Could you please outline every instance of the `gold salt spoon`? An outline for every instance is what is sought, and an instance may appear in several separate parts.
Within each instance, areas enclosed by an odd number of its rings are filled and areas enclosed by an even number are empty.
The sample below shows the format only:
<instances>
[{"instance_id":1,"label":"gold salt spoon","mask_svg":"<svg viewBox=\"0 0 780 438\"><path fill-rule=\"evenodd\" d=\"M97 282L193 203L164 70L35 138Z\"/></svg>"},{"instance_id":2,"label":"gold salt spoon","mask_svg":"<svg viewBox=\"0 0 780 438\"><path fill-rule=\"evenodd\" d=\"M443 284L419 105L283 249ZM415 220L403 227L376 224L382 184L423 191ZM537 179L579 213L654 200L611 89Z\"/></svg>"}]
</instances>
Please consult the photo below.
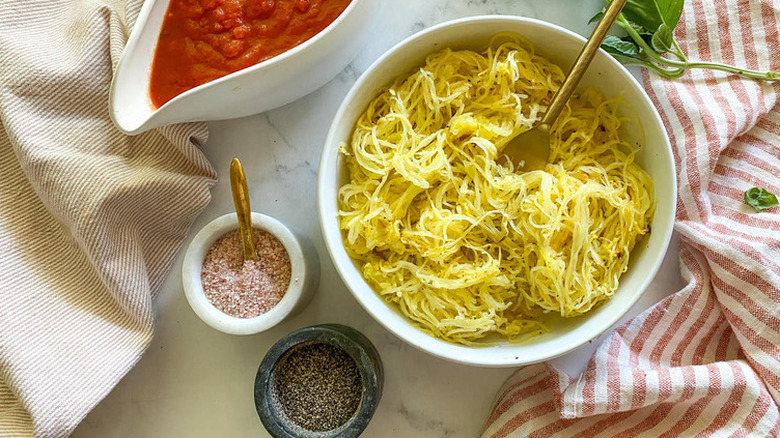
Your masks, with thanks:
<instances>
[{"instance_id":1,"label":"gold salt spoon","mask_svg":"<svg viewBox=\"0 0 780 438\"><path fill-rule=\"evenodd\" d=\"M258 257L255 250L252 234L252 216L246 178L240 161L235 157L230 164L230 175L231 189L238 221L245 261L258 261Z\"/></svg>"},{"instance_id":2,"label":"gold salt spoon","mask_svg":"<svg viewBox=\"0 0 780 438\"><path fill-rule=\"evenodd\" d=\"M550 153L550 133L551 127L565 106L595 55L597 51L627 0L612 0L579 55L572 68L555 95L542 119L529 130L519 134L506 145L503 152L517 169L524 162L523 170L527 171L544 169L549 161Z\"/></svg>"}]
</instances>

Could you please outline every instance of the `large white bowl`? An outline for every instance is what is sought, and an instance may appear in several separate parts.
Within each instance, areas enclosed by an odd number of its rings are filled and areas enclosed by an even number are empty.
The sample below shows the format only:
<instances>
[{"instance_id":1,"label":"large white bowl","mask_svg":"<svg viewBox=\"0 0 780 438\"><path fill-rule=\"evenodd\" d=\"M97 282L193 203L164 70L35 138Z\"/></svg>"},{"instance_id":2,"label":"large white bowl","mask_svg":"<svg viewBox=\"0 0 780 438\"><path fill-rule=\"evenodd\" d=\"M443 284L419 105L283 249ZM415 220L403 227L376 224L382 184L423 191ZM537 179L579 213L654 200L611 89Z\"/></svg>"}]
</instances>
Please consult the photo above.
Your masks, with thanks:
<instances>
[{"instance_id":1,"label":"large white bowl","mask_svg":"<svg viewBox=\"0 0 780 438\"><path fill-rule=\"evenodd\" d=\"M345 251L337 217L337 191L347 177L343 160L338 151L339 145L347 140L357 119L380 88L388 84L395 78L422 64L426 55L446 47L483 49L492 35L505 31L516 32L533 42L540 53L567 69L572 63L585 41L582 37L558 26L528 18L501 16L482 16L448 22L419 33L398 44L371 66L360 78L346 97L335 117L325 143L320 165L318 196L321 225L327 247L340 275L357 300L374 318L395 335L416 347L439 357L461 363L483 366L513 366L538 362L564 354L599 336L622 317L637 300L655 276L665 254L672 232L675 207L676 182L671 148L659 115L641 87L626 69L603 51L598 53L583 80L582 86L594 86L608 96L622 96L631 112L625 115L640 124L625 132L629 139L643 146L638 155L638 161L654 180L657 206L652 224L652 232L640 241L632 253L629 270L621 277L619 288L613 298L584 316L568 319L548 317L549 333L519 344L503 342L491 346L469 347L451 343L432 337L416 327L396 309L383 301L362 278L358 267Z\"/></svg>"},{"instance_id":2,"label":"large white bowl","mask_svg":"<svg viewBox=\"0 0 780 438\"><path fill-rule=\"evenodd\" d=\"M317 89L332 79L349 64L364 42L372 14L381 0L353 0L334 22L305 42L275 57L194 88L175 97L159 108L155 108L149 96L149 86L151 67L163 19L170 0L146 0L141 10L116 69L110 89L109 108L112 121L125 134L135 134L172 123L202 120L217 120L235 118L270 110L291 102Z\"/></svg>"}]
</instances>

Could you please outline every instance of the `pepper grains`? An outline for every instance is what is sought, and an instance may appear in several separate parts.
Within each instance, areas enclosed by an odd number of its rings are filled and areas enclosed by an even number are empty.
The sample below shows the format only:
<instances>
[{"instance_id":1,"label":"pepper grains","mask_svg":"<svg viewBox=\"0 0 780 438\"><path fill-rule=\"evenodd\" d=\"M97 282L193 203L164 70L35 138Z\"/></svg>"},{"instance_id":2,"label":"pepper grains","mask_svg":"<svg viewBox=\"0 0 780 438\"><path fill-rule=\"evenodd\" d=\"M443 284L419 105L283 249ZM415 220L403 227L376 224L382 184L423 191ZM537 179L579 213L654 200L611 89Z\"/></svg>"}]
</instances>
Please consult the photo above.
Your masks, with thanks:
<instances>
[{"instance_id":1,"label":"pepper grains","mask_svg":"<svg viewBox=\"0 0 780 438\"><path fill-rule=\"evenodd\" d=\"M325 342L312 342L296 346L285 354L276 365L273 374L274 395L279 407L291 421L304 429L318 432L334 430L349 421L357 410L362 398L362 383L359 369L352 357L341 348L333 344Z\"/></svg>"}]
</instances>

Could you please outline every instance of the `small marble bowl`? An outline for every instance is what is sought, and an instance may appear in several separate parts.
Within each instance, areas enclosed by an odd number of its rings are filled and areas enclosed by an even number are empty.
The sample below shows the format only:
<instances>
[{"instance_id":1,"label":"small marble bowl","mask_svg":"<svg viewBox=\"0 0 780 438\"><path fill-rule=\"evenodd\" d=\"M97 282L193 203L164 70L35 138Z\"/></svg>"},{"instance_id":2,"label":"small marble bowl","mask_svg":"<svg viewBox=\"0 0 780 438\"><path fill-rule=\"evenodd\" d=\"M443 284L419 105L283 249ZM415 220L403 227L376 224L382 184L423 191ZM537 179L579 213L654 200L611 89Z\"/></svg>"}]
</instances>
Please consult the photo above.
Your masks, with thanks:
<instances>
[{"instance_id":1,"label":"small marble bowl","mask_svg":"<svg viewBox=\"0 0 780 438\"><path fill-rule=\"evenodd\" d=\"M205 295L201 280L202 265L209 248L223 235L238 228L237 215L233 213L220 216L208 224L195 235L185 254L182 270L182 278L185 295L193 311L208 325L225 333L237 335L248 335L265 331L302 310L308 304L317 288L319 280L319 263L316 251L307 239L298 235L276 219L253 211L252 216L253 228L265 230L280 240L288 254L291 264L291 278L289 287L280 302L266 313L252 318L240 318L231 316L214 307Z\"/></svg>"},{"instance_id":2,"label":"small marble bowl","mask_svg":"<svg viewBox=\"0 0 780 438\"><path fill-rule=\"evenodd\" d=\"M369 339L353 328L338 324L326 324L302 328L288 334L275 343L266 354L258 369L254 385L254 396L257 413L267 431L275 438L357 438L367 427L377 408L382 395L384 380L383 368L380 355ZM332 344L340 348L354 360L361 375L362 393L360 402L355 412L347 422L333 430L323 431L310 431L297 425L285 415L276 397L274 382L274 372L278 363L286 357L286 353L300 346L319 342Z\"/></svg>"}]
</instances>

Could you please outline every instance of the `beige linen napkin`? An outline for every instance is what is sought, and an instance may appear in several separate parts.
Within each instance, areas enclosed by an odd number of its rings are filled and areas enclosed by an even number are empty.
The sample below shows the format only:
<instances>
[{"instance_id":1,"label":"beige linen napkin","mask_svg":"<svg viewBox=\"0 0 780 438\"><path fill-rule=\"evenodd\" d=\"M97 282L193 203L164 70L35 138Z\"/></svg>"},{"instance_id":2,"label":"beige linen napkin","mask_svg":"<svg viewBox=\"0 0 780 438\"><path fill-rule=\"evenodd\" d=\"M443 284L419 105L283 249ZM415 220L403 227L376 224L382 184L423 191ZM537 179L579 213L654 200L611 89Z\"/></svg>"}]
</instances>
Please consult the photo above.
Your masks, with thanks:
<instances>
[{"instance_id":1,"label":"beige linen napkin","mask_svg":"<svg viewBox=\"0 0 780 438\"><path fill-rule=\"evenodd\" d=\"M205 125L178 125L135 137L122 136L108 119L108 91L113 69L143 0L0 0L0 437L38 436L55 437L68 435L82 419L134 365L151 340L154 315L152 302L193 220L210 200L209 190L217 175L196 146L207 140Z\"/></svg>"}]
</instances>

